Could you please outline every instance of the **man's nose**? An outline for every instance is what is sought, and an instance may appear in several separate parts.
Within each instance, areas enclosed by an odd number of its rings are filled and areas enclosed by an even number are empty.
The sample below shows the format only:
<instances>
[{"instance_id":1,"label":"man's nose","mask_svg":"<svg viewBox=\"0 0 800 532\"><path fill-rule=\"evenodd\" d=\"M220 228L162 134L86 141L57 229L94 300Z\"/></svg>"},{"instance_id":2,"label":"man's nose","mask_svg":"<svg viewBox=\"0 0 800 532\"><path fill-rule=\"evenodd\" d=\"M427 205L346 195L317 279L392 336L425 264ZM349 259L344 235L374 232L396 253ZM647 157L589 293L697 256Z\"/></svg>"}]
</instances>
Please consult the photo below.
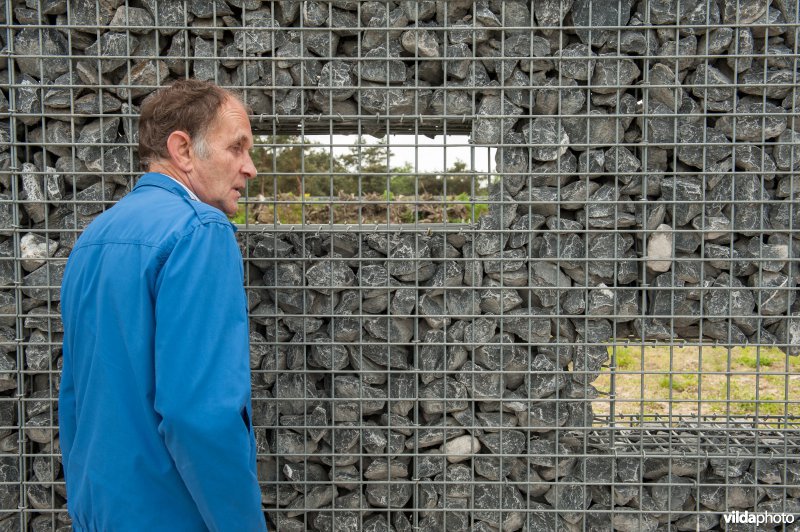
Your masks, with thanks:
<instances>
[{"instance_id":1,"label":"man's nose","mask_svg":"<svg viewBox=\"0 0 800 532\"><path fill-rule=\"evenodd\" d=\"M243 164L242 172L246 175L246 179L254 179L257 173L257 170L249 153L246 156L246 160L244 166Z\"/></svg>"}]
</instances>

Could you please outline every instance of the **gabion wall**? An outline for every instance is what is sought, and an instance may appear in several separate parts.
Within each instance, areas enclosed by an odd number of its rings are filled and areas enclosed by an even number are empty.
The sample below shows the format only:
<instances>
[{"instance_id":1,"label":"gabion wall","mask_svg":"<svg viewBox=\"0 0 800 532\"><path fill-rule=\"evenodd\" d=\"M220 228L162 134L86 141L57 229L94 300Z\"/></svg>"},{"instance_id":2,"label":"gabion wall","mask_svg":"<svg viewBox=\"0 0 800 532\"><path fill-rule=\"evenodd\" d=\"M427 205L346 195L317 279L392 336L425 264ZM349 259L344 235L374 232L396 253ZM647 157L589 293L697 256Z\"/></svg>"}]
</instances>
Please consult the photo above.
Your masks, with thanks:
<instances>
[{"instance_id":1,"label":"gabion wall","mask_svg":"<svg viewBox=\"0 0 800 532\"><path fill-rule=\"evenodd\" d=\"M0 531L69 529L58 442L57 397L60 357L59 286L66 258L82 228L130 189L137 175L136 118L141 99L170 80L191 76L243 90L257 133L449 133L467 130L474 145L498 147L488 213L474 226L243 227L240 233L250 303L254 415L265 510L273 530L708 530L725 528L722 513L733 511L800 513L797 421L787 414L765 429L765 419L595 419L591 405L599 396L592 382L610 365L609 347L622 340L658 345L776 346L791 357L800 353L800 304L796 296L800 242L797 4L786 0L310 1L7 0L0 10L0 328ZM727 525L728 530L753 530L752 525Z\"/></svg>"}]
</instances>

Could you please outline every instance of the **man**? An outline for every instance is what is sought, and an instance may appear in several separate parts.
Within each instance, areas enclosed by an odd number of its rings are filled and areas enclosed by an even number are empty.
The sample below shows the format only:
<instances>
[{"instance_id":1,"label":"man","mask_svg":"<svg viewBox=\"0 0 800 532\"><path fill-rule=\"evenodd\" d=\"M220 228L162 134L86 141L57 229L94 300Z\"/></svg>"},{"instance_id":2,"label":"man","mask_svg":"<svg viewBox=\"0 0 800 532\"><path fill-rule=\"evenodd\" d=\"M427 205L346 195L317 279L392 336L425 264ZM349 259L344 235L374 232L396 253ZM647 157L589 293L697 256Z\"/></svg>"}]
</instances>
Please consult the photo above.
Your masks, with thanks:
<instances>
[{"instance_id":1,"label":"man","mask_svg":"<svg viewBox=\"0 0 800 532\"><path fill-rule=\"evenodd\" d=\"M223 213L234 214L243 189L257 173L249 154L253 139L247 112L237 96L210 83L184 79L154 93L142 105L139 130L139 157L148 171L119 203L96 219L78 240L70 256L62 284L64 333L63 368L59 401L60 435L70 514L76 531L266 530L255 466L255 443L251 426L248 326L242 262L232 226Z\"/></svg>"}]
</instances>

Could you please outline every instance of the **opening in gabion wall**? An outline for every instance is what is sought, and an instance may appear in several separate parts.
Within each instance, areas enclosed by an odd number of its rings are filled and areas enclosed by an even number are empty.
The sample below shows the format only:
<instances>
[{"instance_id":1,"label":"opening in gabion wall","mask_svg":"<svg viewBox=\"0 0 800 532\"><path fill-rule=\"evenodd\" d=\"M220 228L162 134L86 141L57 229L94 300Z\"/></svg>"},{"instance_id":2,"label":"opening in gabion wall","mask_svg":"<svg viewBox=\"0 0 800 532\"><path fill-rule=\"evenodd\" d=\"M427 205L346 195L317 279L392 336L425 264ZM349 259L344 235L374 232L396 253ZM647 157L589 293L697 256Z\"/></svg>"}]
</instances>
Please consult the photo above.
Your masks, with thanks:
<instances>
[{"instance_id":1,"label":"opening in gabion wall","mask_svg":"<svg viewBox=\"0 0 800 532\"><path fill-rule=\"evenodd\" d=\"M83 227L127 192L137 177L136 120L142 98L174 79L191 76L241 90L253 113L260 184L243 200L240 233L250 316L254 421L264 505L272 530L702 530L725 529L732 512L800 513L796 378L800 315L796 291L800 245L797 4L783 0L307 1L217 0L213 2L9 0L0 9L0 380L0 530L68 530L58 437L57 396L61 360L60 283L66 258ZM402 171L359 148L349 161L323 139L319 158L303 146L317 135L387 138L409 134L417 159ZM423 136L464 139L472 154L495 149L494 165L483 171L474 162L425 173L420 157ZM468 189L430 192L437 182Z\"/></svg>"}]
</instances>

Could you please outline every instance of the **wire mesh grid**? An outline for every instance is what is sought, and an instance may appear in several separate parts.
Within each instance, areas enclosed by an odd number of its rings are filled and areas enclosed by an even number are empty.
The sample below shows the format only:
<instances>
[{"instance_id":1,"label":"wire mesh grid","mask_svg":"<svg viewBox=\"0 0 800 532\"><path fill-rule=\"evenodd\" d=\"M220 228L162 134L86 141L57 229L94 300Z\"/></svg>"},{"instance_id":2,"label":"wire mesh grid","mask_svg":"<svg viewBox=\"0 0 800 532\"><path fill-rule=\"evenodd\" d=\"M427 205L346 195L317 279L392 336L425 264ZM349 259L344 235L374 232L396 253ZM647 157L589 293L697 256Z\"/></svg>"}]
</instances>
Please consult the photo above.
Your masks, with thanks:
<instances>
[{"instance_id":1,"label":"wire mesh grid","mask_svg":"<svg viewBox=\"0 0 800 532\"><path fill-rule=\"evenodd\" d=\"M82 229L130 190L138 175L136 124L141 99L171 80L190 75L241 91L251 110L258 177L251 182L237 215L250 317L253 408L262 499L271 530L753 530L768 526L790 530L800 509L797 376L800 321L796 292L799 249L797 5L784 0L458 1L89 1L8 2L0 8L0 336L0 530L57 530L69 528L58 437L57 398L61 363L60 281L67 256Z\"/></svg>"}]
</instances>

